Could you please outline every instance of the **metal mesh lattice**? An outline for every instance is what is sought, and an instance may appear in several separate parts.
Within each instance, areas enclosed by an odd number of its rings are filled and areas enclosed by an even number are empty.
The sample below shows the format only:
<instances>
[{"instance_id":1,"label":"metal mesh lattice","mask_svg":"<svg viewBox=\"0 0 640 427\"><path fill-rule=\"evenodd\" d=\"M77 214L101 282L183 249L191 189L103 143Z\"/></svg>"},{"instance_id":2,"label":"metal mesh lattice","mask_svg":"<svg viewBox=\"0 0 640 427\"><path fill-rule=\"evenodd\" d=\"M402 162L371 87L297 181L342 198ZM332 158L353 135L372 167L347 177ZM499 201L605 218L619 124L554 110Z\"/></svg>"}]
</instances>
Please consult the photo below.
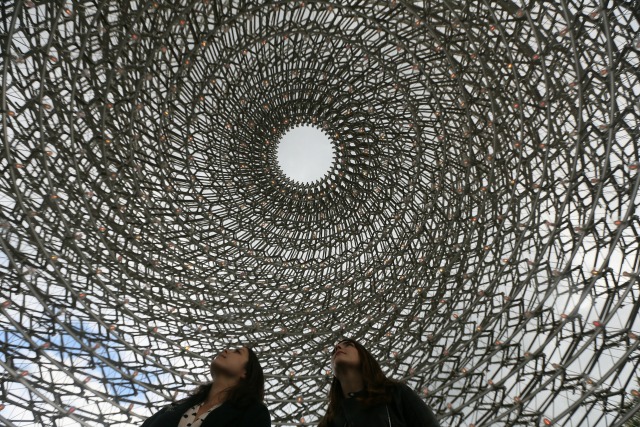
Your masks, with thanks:
<instances>
[{"instance_id":1,"label":"metal mesh lattice","mask_svg":"<svg viewBox=\"0 0 640 427\"><path fill-rule=\"evenodd\" d=\"M0 160L1 291L0 421L7 425L133 425L205 377L211 356L225 346L248 342L256 345L267 373L267 401L275 425L315 424L325 410L329 376L328 348L343 334L358 338L370 348L389 375L406 380L432 407L446 426L504 426L508 425L619 426L640 408L635 374L639 360L639 144L639 15L637 2L523 1L174 1L28 1L2 2L2 156ZM335 144L335 165L326 178L311 185L286 179L274 158L279 136L298 124L312 124L328 133Z\"/></svg>"}]
</instances>

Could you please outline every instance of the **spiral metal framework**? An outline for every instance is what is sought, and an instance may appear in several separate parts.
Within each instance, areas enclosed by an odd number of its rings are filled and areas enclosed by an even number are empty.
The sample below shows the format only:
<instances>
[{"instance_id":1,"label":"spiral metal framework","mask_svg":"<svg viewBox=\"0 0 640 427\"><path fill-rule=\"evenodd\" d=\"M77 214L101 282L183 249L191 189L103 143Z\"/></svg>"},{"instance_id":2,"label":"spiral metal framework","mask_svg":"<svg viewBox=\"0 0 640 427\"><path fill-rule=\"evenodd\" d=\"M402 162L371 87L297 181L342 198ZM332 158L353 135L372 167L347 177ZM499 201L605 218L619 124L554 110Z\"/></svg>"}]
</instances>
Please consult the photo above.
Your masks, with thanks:
<instances>
[{"instance_id":1,"label":"spiral metal framework","mask_svg":"<svg viewBox=\"0 0 640 427\"><path fill-rule=\"evenodd\" d=\"M524 1L172 1L26 1L2 2L2 106L0 307L1 343L0 421L7 425L134 425L206 377L211 357L224 347L250 342L258 351L267 375L267 402L275 425L315 424L325 410L330 372L328 351L340 336L354 336L369 347L390 376L407 381L433 408L444 426L534 425L621 426L640 408L635 372L639 363L639 151L639 11L638 2ZM280 136L298 124L314 125L330 134L336 151L331 171L311 185L290 180L278 166L275 153Z\"/></svg>"}]
</instances>

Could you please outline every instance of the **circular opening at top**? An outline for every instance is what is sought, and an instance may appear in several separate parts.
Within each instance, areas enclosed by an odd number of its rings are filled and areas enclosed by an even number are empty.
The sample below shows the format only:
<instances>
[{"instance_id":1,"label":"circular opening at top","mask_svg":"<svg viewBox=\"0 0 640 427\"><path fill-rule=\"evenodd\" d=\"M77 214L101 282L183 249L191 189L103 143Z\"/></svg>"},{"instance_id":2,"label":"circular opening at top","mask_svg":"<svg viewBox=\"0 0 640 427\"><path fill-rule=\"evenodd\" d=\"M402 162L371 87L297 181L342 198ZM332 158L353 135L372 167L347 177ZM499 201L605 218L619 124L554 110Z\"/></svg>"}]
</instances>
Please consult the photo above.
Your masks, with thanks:
<instances>
[{"instance_id":1,"label":"circular opening at top","mask_svg":"<svg viewBox=\"0 0 640 427\"><path fill-rule=\"evenodd\" d=\"M288 178L298 182L308 184L320 180L330 171L334 161L334 146L330 138L320 128L310 125L302 125L292 128L283 135L277 147L277 159L279 167Z\"/></svg>"}]
</instances>

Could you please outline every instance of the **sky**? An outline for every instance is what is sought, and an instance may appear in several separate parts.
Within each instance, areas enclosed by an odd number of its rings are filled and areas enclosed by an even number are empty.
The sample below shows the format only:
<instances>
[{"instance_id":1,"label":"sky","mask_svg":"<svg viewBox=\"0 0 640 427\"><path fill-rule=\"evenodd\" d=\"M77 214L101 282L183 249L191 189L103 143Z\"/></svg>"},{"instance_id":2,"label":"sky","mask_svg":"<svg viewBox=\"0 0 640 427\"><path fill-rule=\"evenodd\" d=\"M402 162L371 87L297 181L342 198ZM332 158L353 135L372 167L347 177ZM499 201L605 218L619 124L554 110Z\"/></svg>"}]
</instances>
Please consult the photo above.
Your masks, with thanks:
<instances>
[{"instance_id":1,"label":"sky","mask_svg":"<svg viewBox=\"0 0 640 427\"><path fill-rule=\"evenodd\" d=\"M284 134L277 147L277 154L278 164L287 177L302 183L311 183L323 178L329 171L332 165L334 151L331 139L321 130L316 127L308 125L302 125L293 128Z\"/></svg>"}]
</instances>

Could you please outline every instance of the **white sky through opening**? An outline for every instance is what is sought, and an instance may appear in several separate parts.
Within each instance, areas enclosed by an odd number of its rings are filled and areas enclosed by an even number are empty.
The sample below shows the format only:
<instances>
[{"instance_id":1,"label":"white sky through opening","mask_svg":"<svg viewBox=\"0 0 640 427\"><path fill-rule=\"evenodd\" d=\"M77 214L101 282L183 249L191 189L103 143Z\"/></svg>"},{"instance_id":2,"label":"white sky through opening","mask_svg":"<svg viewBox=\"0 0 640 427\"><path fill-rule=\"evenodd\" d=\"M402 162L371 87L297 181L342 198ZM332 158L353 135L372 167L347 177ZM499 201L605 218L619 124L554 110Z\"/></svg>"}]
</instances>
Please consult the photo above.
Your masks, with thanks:
<instances>
[{"instance_id":1,"label":"white sky through opening","mask_svg":"<svg viewBox=\"0 0 640 427\"><path fill-rule=\"evenodd\" d=\"M293 128L285 133L279 142L277 149L277 158L279 167L288 178L301 183L311 183L320 180L330 171L333 161L334 149L331 139L319 128L309 125L302 125Z\"/></svg>"}]
</instances>

